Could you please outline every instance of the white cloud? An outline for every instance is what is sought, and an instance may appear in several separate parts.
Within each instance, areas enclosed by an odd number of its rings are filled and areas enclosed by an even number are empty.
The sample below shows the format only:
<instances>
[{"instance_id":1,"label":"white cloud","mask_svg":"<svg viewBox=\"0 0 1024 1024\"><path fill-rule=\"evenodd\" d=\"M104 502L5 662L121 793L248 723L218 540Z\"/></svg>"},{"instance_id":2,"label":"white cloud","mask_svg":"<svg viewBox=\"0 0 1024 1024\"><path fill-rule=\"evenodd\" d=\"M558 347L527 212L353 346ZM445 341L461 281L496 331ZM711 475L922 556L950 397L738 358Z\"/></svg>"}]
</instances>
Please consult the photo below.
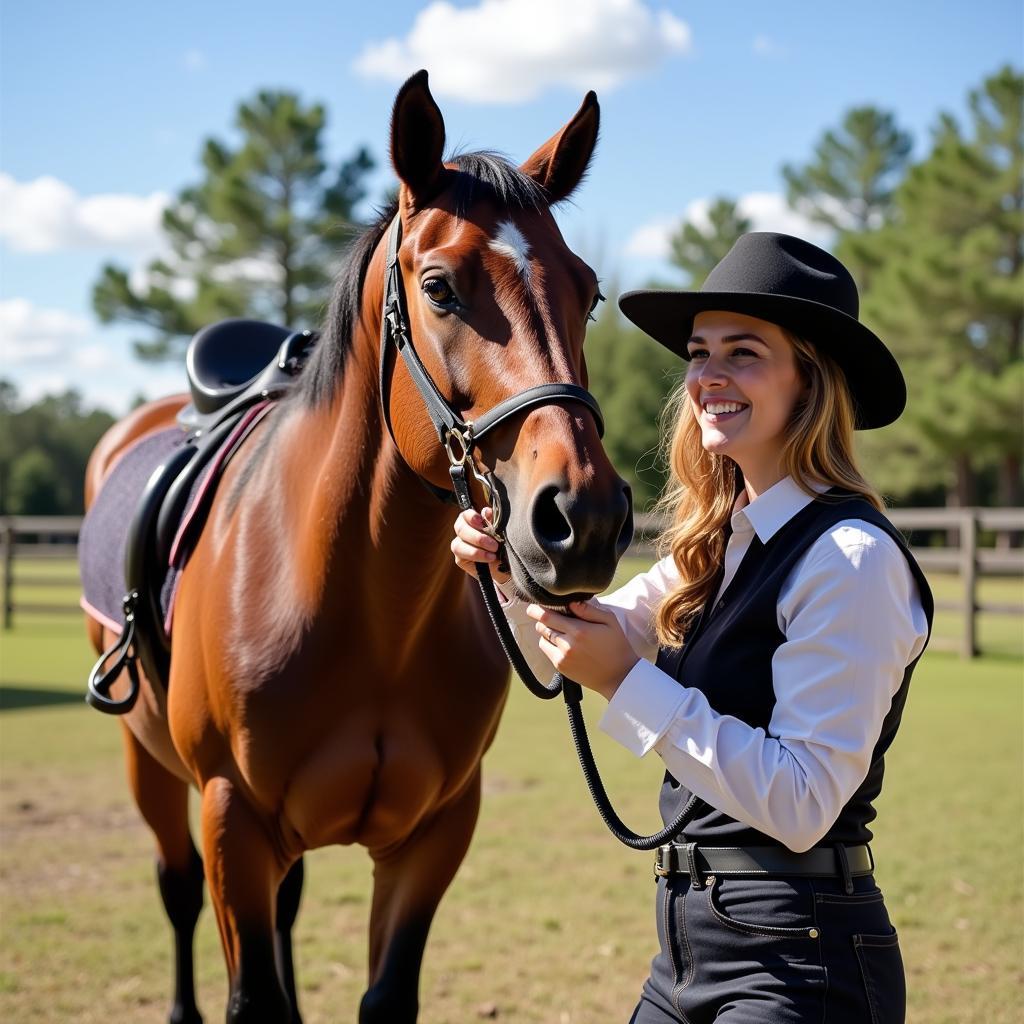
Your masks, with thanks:
<instances>
[{"instance_id":1,"label":"white cloud","mask_svg":"<svg viewBox=\"0 0 1024 1024\"><path fill-rule=\"evenodd\" d=\"M73 354L73 359L76 366L84 370L97 370L109 367L116 362L109 346L101 343L95 343L76 348Z\"/></svg>"},{"instance_id":2,"label":"white cloud","mask_svg":"<svg viewBox=\"0 0 1024 1024\"><path fill-rule=\"evenodd\" d=\"M82 197L67 184L52 176L44 176L28 182L18 182L9 175L0 172L0 237L17 251L50 252L65 249L98 248L126 248L151 251L160 245L162 215L170 197L161 191L145 196L112 193Z\"/></svg>"},{"instance_id":3,"label":"white cloud","mask_svg":"<svg viewBox=\"0 0 1024 1024\"><path fill-rule=\"evenodd\" d=\"M19 400L26 405L31 405L49 395L58 395L66 392L74 386L67 376L59 373L36 374L26 379L17 382Z\"/></svg>"},{"instance_id":4,"label":"white cloud","mask_svg":"<svg viewBox=\"0 0 1024 1024\"><path fill-rule=\"evenodd\" d=\"M184 366L179 363L164 366L141 362L130 356L130 343L133 332L130 328L100 328L90 318L63 310L42 308L23 298L0 300L0 375L12 381L18 389L20 401L31 404L46 395L59 394L73 388L79 392L87 405L107 409L117 414L124 414L139 393L151 398L183 391L186 386Z\"/></svg>"},{"instance_id":5,"label":"white cloud","mask_svg":"<svg viewBox=\"0 0 1024 1024\"><path fill-rule=\"evenodd\" d=\"M832 242L833 231L825 225L817 224L788 206L785 196L779 193L767 192L750 192L739 199L739 212L752 221L752 229L760 231L773 231L794 235L818 245L826 246Z\"/></svg>"},{"instance_id":6,"label":"white cloud","mask_svg":"<svg viewBox=\"0 0 1024 1024\"><path fill-rule=\"evenodd\" d=\"M625 246L625 255L632 257L661 259L667 257L669 250L669 238L683 221L689 219L685 216L681 218L672 218L662 217L641 226L632 233Z\"/></svg>"},{"instance_id":7,"label":"white cloud","mask_svg":"<svg viewBox=\"0 0 1024 1024\"><path fill-rule=\"evenodd\" d=\"M5 367L32 362L65 359L90 332L92 325L85 318L60 310L38 308L22 297L0 301L0 361Z\"/></svg>"},{"instance_id":8,"label":"white cloud","mask_svg":"<svg viewBox=\"0 0 1024 1024\"><path fill-rule=\"evenodd\" d=\"M797 236L825 248L831 243L833 234L831 230L790 209L783 194L770 192L752 192L741 196L737 202L739 213L751 221L751 231L773 231ZM684 223L691 223L702 229L709 228L708 211L713 201L707 197L691 201L682 216L674 218L664 217L654 220L636 229L627 241L624 250L626 256L632 258L667 259L669 252L669 237Z\"/></svg>"},{"instance_id":9,"label":"white cloud","mask_svg":"<svg viewBox=\"0 0 1024 1024\"><path fill-rule=\"evenodd\" d=\"M240 281L266 285L282 285L284 280L284 270L280 264L264 257L244 257L225 265L215 267L210 271L212 279L225 283Z\"/></svg>"},{"instance_id":10,"label":"white cloud","mask_svg":"<svg viewBox=\"0 0 1024 1024\"><path fill-rule=\"evenodd\" d=\"M155 275L150 271L148 263L138 263L129 270L128 275L129 286L137 294L146 295L154 285L168 290L172 297L182 302L190 302L195 298L198 292L198 286L196 281L190 278L161 275Z\"/></svg>"},{"instance_id":11,"label":"white cloud","mask_svg":"<svg viewBox=\"0 0 1024 1024\"><path fill-rule=\"evenodd\" d=\"M354 70L363 77L399 81L423 67L430 72L431 89L435 94L480 103L514 103L534 99L551 86L610 90L628 78L651 70L666 57L689 51L692 36L688 25L667 10L654 10L642 0L481 0L474 6L457 8L445 0L434 0L417 15L408 35L369 43L353 63Z\"/></svg>"}]
</instances>

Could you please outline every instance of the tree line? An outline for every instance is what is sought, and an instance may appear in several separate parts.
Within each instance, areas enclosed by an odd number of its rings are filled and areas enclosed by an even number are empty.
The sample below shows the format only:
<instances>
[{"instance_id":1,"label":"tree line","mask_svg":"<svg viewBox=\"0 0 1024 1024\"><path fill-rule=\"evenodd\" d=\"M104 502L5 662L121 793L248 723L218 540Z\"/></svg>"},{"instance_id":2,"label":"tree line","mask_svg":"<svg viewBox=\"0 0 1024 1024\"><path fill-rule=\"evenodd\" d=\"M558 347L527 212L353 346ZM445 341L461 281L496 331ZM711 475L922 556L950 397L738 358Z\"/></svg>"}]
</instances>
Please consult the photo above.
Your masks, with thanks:
<instances>
[{"instance_id":1,"label":"tree line","mask_svg":"<svg viewBox=\"0 0 1024 1024\"><path fill-rule=\"evenodd\" d=\"M884 339L902 365L910 393L907 411L896 424L857 436L868 475L894 503L916 505L1021 504L1024 436L1024 129L1024 74L1005 66L969 93L966 123L940 113L923 157L913 160L914 141L892 112L869 106L853 107L821 135L807 160L781 167L789 207L831 232L833 250L854 272L861 294L862 319ZM121 266L105 265L93 289L93 306L101 322L130 322L145 329L134 345L139 359L180 359L191 334L223 316L251 316L302 328L319 325L346 242L363 229L353 212L364 197L373 158L364 146L332 165L324 155L325 108L285 91L263 91L237 108L235 145L212 138L202 146L202 179L183 190L163 214L168 256L150 263L140 281ZM633 486L639 508L656 496L666 472L657 457L658 416L683 367L680 361L623 320L614 303L616 287L604 286L609 296L585 344L591 387L606 413L608 454ZM90 447L111 417L83 407L74 391L22 409L11 386L0 383L0 511L80 512L82 471ZM684 223L671 235L669 259L675 278L652 285L699 288L707 273L752 224L735 198L716 196L701 223Z\"/></svg>"}]
</instances>

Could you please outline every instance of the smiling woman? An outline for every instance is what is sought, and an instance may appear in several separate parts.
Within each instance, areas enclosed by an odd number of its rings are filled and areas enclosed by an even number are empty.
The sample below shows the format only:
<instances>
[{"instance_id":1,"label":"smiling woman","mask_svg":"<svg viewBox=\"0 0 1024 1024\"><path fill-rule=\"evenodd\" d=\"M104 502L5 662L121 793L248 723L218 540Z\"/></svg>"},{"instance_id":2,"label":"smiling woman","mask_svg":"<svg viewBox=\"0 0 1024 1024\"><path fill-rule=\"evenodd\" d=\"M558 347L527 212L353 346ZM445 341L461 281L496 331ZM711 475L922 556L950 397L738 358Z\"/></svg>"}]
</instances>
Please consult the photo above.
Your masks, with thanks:
<instances>
[{"instance_id":1,"label":"smiling woman","mask_svg":"<svg viewBox=\"0 0 1024 1024\"><path fill-rule=\"evenodd\" d=\"M780 463L785 443L785 427L798 400L806 391L793 346L780 326L753 317L717 311L700 312L694 320L694 334L686 345L690 363L684 382L696 421L701 425L703 449L747 466L745 479L755 496L783 476Z\"/></svg>"},{"instance_id":2,"label":"smiling woman","mask_svg":"<svg viewBox=\"0 0 1024 1024\"><path fill-rule=\"evenodd\" d=\"M846 269L829 254L793 236L753 232L742 237L697 292L632 292L619 300L627 316L689 362L684 380L666 410L664 443L673 475L662 503L670 518L662 560L611 595L570 605L571 615L524 601L512 579L504 609L536 674L549 666L610 700L601 727L639 757L654 748L667 767L659 805L666 825L682 822L675 840L657 851L659 948L632 1024L775 1021L891 1024L903 1020L905 995L899 944L874 879L869 827L882 783L883 758L899 727L910 679L930 633L933 605L926 579L853 459L853 430L891 423L906 402L902 374L883 343L857 321L857 291ZM498 559L498 545L483 533L485 520L468 513L458 519L453 549L461 566Z\"/></svg>"}]
</instances>

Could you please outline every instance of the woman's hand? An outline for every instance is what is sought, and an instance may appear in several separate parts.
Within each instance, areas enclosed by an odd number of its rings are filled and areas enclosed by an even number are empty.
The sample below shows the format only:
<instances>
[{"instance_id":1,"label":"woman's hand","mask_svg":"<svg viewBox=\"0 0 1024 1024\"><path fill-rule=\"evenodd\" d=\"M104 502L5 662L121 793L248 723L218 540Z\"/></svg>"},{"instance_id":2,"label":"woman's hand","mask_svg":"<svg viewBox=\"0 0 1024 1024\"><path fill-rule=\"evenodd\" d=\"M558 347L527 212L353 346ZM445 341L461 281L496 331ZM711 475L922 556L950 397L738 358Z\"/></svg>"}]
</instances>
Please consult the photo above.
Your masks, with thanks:
<instances>
[{"instance_id":1,"label":"woman's hand","mask_svg":"<svg viewBox=\"0 0 1024 1024\"><path fill-rule=\"evenodd\" d=\"M626 637L614 614L604 609L595 600L584 602L574 602L569 606L573 616L564 615L535 604L528 605L527 615L535 620L540 649L560 673L610 700L623 680L639 659Z\"/></svg>"},{"instance_id":2,"label":"woman's hand","mask_svg":"<svg viewBox=\"0 0 1024 1024\"><path fill-rule=\"evenodd\" d=\"M477 573L476 565L483 562L490 563L495 584L507 583L511 576L495 570L498 559L498 542L490 535L483 532L493 520L493 510L486 506L482 511L482 515L473 510L464 510L455 521L455 537L451 544L456 563L462 570L475 577Z\"/></svg>"}]
</instances>

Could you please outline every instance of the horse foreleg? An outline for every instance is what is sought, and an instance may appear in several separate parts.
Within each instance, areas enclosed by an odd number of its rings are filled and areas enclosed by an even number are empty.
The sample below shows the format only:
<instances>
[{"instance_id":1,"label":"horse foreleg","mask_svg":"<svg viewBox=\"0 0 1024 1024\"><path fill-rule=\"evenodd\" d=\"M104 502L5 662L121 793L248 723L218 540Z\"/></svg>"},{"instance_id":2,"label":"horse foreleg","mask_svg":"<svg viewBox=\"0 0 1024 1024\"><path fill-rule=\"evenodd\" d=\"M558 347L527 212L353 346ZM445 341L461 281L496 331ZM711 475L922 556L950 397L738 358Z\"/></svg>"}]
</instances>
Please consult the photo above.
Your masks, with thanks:
<instances>
[{"instance_id":1,"label":"horse foreleg","mask_svg":"<svg viewBox=\"0 0 1024 1024\"><path fill-rule=\"evenodd\" d=\"M417 1019L419 978L425 943L436 908L466 854L478 815L480 798L479 768L461 795L436 813L398 848L379 853L370 851L375 861L373 898L370 925L370 985L360 1004L359 1024L410 1024Z\"/></svg>"},{"instance_id":2,"label":"horse foreleg","mask_svg":"<svg viewBox=\"0 0 1024 1024\"><path fill-rule=\"evenodd\" d=\"M169 772L151 756L126 725L122 723L128 778L138 808L155 836L157 847L157 877L164 908L174 930L175 960L174 996L169 1018L170 1024L201 1024L202 1020L195 999L193 967L193 936L203 902L203 865L192 841L188 821L188 789L187 784Z\"/></svg>"},{"instance_id":3,"label":"horse foreleg","mask_svg":"<svg viewBox=\"0 0 1024 1024\"><path fill-rule=\"evenodd\" d=\"M292 929L298 913L304 878L303 859L299 858L291 867L278 889L274 936L275 950L282 982L291 1006L291 1024L302 1024L298 1004L294 970L292 940Z\"/></svg>"},{"instance_id":4,"label":"horse foreleg","mask_svg":"<svg viewBox=\"0 0 1024 1024\"><path fill-rule=\"evenodd\" d=\"M206 876L217 918L229 976L229 999L226 1020L231 1024L290 1024L292 1008L278 973L274 942L276 894L288 867L275 850L269 828L236 785L222 775L205 781L202 794L202 822Z\"/></svg>"}]
</instances>

